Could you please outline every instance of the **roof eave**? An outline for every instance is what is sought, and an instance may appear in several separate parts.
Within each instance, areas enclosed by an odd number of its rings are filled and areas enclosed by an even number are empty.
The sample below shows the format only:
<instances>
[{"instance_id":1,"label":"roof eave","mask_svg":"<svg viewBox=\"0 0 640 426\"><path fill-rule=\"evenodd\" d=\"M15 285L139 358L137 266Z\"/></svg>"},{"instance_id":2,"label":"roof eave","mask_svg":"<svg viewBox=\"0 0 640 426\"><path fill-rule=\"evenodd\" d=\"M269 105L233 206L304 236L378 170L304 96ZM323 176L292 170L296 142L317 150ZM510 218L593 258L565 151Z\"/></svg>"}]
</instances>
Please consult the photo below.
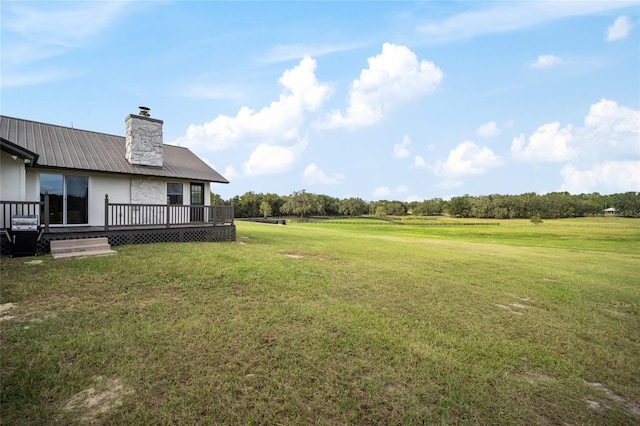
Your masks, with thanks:
<instances>
[{"instance_id":1,"label":"roof eave","mask_svg":"<svg viewBox=\"0 0 640 426\"><path fill-rule=\"evenodd\" d=\"M4 138L0 137L0 149L5 152L9 153L9 154L23 159L27 165L31 166L35 165L39 157L39 155L20 146Z\"/></svg>"}]
</instances>

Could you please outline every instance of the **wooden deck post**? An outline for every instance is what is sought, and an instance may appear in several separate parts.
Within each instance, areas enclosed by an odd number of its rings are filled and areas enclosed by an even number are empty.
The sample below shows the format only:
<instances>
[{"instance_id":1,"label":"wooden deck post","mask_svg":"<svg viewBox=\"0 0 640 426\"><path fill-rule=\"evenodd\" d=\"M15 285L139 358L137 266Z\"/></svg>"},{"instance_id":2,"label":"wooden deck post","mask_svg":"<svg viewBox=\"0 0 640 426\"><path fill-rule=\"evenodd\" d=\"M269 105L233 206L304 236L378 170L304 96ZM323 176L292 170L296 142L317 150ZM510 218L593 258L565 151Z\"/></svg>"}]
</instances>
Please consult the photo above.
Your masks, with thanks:
<instances>
[{"instance_id":1,"label":"wooden deck post","mask_svg":"<svg viewBox=\"0 0 640 426\"><path fill-rule=\"evenodd\" d=\"M166 228L170 228L170 198L171 197L167 196L166 213Z\"/></svg>"},{"instance_id":2,"label":"wooden deck post","mask_svg":"<svg viewBox=\"0 0 640 426\"><path fill-rule=\"evenodd\" d=\"M109 230L109 199L108 194L105 194L105 209L104 213L105 221L104 230L107 231Z\"/></svg>"}]
</instances>

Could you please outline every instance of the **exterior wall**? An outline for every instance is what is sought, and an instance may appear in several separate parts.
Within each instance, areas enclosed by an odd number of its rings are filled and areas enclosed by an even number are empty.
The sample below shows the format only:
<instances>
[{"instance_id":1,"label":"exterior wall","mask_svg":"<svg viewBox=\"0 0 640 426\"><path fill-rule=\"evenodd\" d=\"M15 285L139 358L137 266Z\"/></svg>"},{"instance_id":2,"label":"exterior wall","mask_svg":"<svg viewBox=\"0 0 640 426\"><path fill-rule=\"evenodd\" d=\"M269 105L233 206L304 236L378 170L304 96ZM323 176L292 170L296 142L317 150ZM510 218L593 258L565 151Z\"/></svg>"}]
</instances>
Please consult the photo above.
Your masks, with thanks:
<instances>
[{"instance_id":1,"label":"exterior wall","mask_svg":"<svg viewBox=\"0 0 640 426\"><path fill-rule=\"evenodd\" d=\"M0 198L5 201L39 201L40 188L39 177L40 173L89 176L89 226L104 226L104 196L108 194L110 203L139 204L167 204L167 182L183 183L183 205L190 205L190 185L192 181L180 179L145 177L99 173L73 172L58 170L31 168L25 168L22 161L13 160L10 155L3 153L1 167L2 190ZM210 184L205 182L204 204L209 205Z\"/></svg>"},{"instance_id":2,"label":"exterior wall","mask_svg":"<svg viewBox=\"0 0 640 426\"><path fill-rule=\"evenodd\" d=\"M210 186L211 185L210 182L205 182L204 187L204 205L210 205L210 199L211 199L210 195L211 191Z\"/></svg>"},{"instance_id":3,"label":"exterior wall","mask_svg":"<svg viewBox=\"0 0 640 426\"><path fill-rule=\"evenodd\" d=\"M29 201L25 198L26 194L26 167L23 159L19 158L14 159L11 155L3 151L0 151L0 181L2 182L0 186L0 199L6 201Z\"/></svg>"},{"instance_id":4,"label":"exterior wall","mask_svg":"<svg viewBox=\"0 0 640 426\"><path fill-rule=\"evenodd\" d=\"M89 221L91 226L104 226L104 205L105 195L108 195L110 203L131 203L130 186L130 177L125 175L121 176L117 175L92 174L89 180Z\"/></svg>"}]
</instances>

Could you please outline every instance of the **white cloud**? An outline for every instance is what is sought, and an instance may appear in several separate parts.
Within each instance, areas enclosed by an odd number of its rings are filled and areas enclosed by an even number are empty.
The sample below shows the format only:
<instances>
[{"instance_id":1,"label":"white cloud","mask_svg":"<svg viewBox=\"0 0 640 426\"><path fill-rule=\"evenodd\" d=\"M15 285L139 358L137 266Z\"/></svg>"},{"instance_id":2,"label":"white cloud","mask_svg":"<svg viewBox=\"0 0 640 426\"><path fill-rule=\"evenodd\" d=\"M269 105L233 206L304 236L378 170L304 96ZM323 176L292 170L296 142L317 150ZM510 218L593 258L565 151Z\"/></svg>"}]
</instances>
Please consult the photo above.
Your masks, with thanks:
<instances>
[{"instance_id":1,"label":"white cloud","mask_svg":"<svg viewBox=\"0 0 640 426\"><path fill-rule=\"evenodd\" d=\"M411 167L416 168L427 168L427 164L423 157L421 156L415 156L413 166Z\"/></svg>"},{"instance_id":2,"label":"white cloud","mask_svg":"<svg viewBox=\"0 0 640 426\"><path fill-rule=\"evenodd\" d=\"M76 71L71 72L62 70L57 71L17 72L3 73L2 78L1 77L3 87L20 87L37 85L59 80L60 80L82 76L82 72Z\"/></svg>"},{"instance_id":3,"label":"white cloud","mask_svg":"<svg viewBox=\"0 0 640 426\"><path fill-rule=\"evenodd\" d=\"M407 147L411 144L411 140L409 136L405 134L401 143L397 144L394 144L393 151L394 152L394 156L398 158L406 158L410 156L410 152L408 148Z\"/></svg>"},{"instance_id":4,"label":"white cloud","mask_svg":"<svg viewBox=\"0 0 640 426\"><path fill-rule=\"evenodd\" d=\"M551 123L540 126L533 135L529 136L528 143L524 135L514 138L511 148L511 153L514 158L524 161L555 162L565 162L579 158L600 161L607 159L627 160L640 157L640 111L635 110L619 105L614 101L603 99L591 106L587 115L584 120L584 127L574 128L571 124L561 129L558 122Z\"/></svg>"},{"instance_id":5,"label":"white cloud","mask_svg":"<svg viewBox=\"0 0 640 426\"><path fill-rule=\"evenodd\" d=\"M351 85L346 112L332 111L327 117L323 125L330 128L343 127L353 129L374 124L379 121L393 109L401 105L433 91L443 78L443 72L431 62L424 60L419 62L415 54L407 47L388 43L384 43L380 54L368 59L369 68L361 71L359 79L354 80Z\"/></svg>"},{"instance_id":6,"label":"white cloud","mask_svg":"<svg viewBox=\"0 0 640 426\"><path fill-rule=\"evenodd\" d=\"M630 20L625 16L621 16L616 19L612 25L608 27L607 32L607 41L612 41L625 39L627 37L633 26Z\"/></svg>"},{"instance_id":7,"label":"white cloud","mask_svg":"<svg viewBox=\"0 0 640 426\"><path fill-rule=\"evenodd\" d=\"M448 158L445 162L437 161L432 167L435 175L444 177L448 179L465 176L483 174L490 169L502 164L502 160L488 147L479 147L471 141L465 141L450 151Z\"/></svg>"},{"instance_id":8,"label":"white cloud","mask_svg":"<svg viewBox=\"0 0 640 426\"><path fill-rule=\"evenodd\" d=\"M242 99L245 96L244 89L236 86L227 85L190 84L183 92L183 95L189 98L198 99L213 99L236 100Z\"/></svg>"},{"instance_id":9,"label":"white cloud","mask_svg":"<svg viewBox=\"0 0 640 426\"><path fill-rule=\"evenodd\" d=\"M307 183L312 184L333 185L341 183L344 179L344 175L339 173L332 176L328 176L322 169L320 169L314 162L306 167L303 173L303 180Z\"/></svg>"},{"instance_id":10,"label":"white cloud","mask_svg":"<svg viewBox=\"0 0 640 426\"><path fill-rule=\"evenodd\" d=\"M424 201L425 198L417 195L415 194L413 194L405 198L405 202L409 203L412 202L416 201L419 202Z\"/></svg>"},{"instance_id":11,"label":"white cloud","mask_svg":"<svg viewBox=\"0 0 640 426\"><path fill-rule=\"evenodd\" d=\"M479 127L476 132L477 136L484 138L494 137L501 134L501 131L494 120L489 122L484 124Z\"/></svg>"},{"instance_id":12,"label":"white cloud","mask_svg":"<svg viewBox=\"0 0 640 426\"><path fill-rule=\"evenodd\" d=\"M527 142L524 135L514 139L511 149L512 155L516 158L527 161L562 161L566 163L560 171L562 182L560 190L575 193L587 193L592 192L613 193L640 190L640 111L619 105L615 101L603 99L596 103L592 104L584 120L584 127L575 128L570 125L561 129L557 122L540 126Z\"/></svg>"},{"instance_id":13,"label":"white cloud","mask_svg":"<svg viewBox=\"0 0 640 426\"><path fill-rule=\"evenodd\" d=\"M303 58L306 55L313 57L318 57L334 53L346 51L358 48L364 45L360 43L344 43L342 44L289 44L287 45L279 44L271 48L263 55L258 58L258 61L265 63L274 63Z\"/></svg>"},{"instance_id":14,"label":"white cloud","mask_svg":"<svg viewBox=\"0 0 640 426\"><path fill-rule=\"evenodd\" d=\"M606 161L601 163L597 163L585 170L579 170L574 165L568 164L561 169L561 174L563 181L560 190L576 194L596 192L609 193L616 193L640 190L640 161Z\"/></svg>"},{"instance_id":15,"label":"white cloud","mask_svg":"<svg viewBox=\"0 0 640 426\"><path fill-rule=\"evenodd\" d=\"M611 145L619 145L622 139L628 142L634 142L633 148L639 148L640 140L640 111L618 105L615 101L603 99L591 106L589 112L584 121L585 125L589 132L603 136L610 141Z\"/></svg>"},{"instance_id":16,"label":"white cloud","mask_svg":"<svg viewBox=\"0 0 640 426\"><path fill-rule=\"evenodd\" d=\"M134 7L124 2L78 2L74 3L52 2L42 2L33 7L27 2L3 2L1 15L2 29L2 61L3 65L1 83L2 87L29 86L59 80L69 79L81 75L83 71L77 68L49 70L47 64L40 63L34 68L33 63L65 54L78 49L88 47L95 42L117 23L119 19L130 13Z\"/></svg>"},{"instance_id":17,"label":"white cloud","mask_svg":"<svg viewBox=\"0 0 640 426\"><path fill-rule=\"evenodd\" d=\"M580 16L637 5L636 1L580 1L545 1L539 2L520 1L516 2L485 3L491 7L458 14L447 18L439 22L426 23L418 27L418 31L424 35L427 41L434 43L451 41L489 34L511 32L574 16Z\"/></svg>"},{"instance_id":18,"label":"white cloud","mask_svg":"<svg viewBox=\"0 0 640 426\"><path fill-rule=\"evenodd\" d=\"M381 186L374 189L373 193L373 197L379 199L387 197L391 192L390 188L387 186Z\"/></svg>"},{"instance_id":19,"label":"white cloud","mask_svg":"<svg viewBox=\"0 0 640 426\"><path fill-rule=\"evenodd\" d=\"M580 153L577 149L571 146L573 127L569 125L561 130L558 121L540 126L533 135L529 136L528 145L523 134L513 140L511 148L511 153L513 157L523 161L555 162L566 161L574 158Z\"/></svg>"},{"instance_id":20,"label":"white cloud","mask_svg":"<svg viewBox=\"0 0 640 426\"><path fill-rule=\"evenodd\" d=\"M32 8L26 7L24 3L16 3L3 10L3 26L12 32L22 35L24 40L37 45L57 46L67 49L84 46L108 28L131 7L126 2L84 2L65 5L61 8L59 4L44 3Z\"/></svg>"},{"instance_id":21,"label":"white cloud","mask_svg":"<svg viewBox=\"0 0 640 426\"><path fill-rule=\"evenodd\" d=\"M533 69L548 69L553 67L563 62L559 57L552 55L540 55L535 62L532 63L528 66Z\"/></svg>"},{"instance_id":22,"label":"white cloud","mask_svg":"<svg viewBox=\"0 0 640 426\"><path fill-rule=\"evenodd\" d=\"M294 145L289 147L276 145L260 144L255 149L250 155L249 160L243 164L243 170L246 176L258 176L282 174L288 172L297 161L307 145L307 140L305 138L300 140Z\"/></svg>"},{"instance_id":23,"label":"white cloud","mask_svg":"<svg viewBox=\"0 0 640 426\"><path fill-rule=\"evenodd\" d=\"M228 165L225 169L223 175L227 180L231 181L236 178L240 176L240 173L235 169L233 165Z\"/></svg>"},{"instance_id":24,"label":"white cloud","mask_svg":"<svg viewBox=\"0 0 640 426\"><path fill-rule=\"evenodd\" d=\"M276 101L256 112L246 106L241 107L235 117L220 115L213 120L201 125L190 125L185 135L177 139L177 144L195 149L215 151L226 149L239 142L253 143L258 140L270 143L274 141L289 141L298 138L306 111L314 111L319 108L330 95L330 89L328 85L319 83L315 75L316 61L306 55L297 66L284 72L279 81L283 88L283 92Z\"/></svg>"}]
</instances>

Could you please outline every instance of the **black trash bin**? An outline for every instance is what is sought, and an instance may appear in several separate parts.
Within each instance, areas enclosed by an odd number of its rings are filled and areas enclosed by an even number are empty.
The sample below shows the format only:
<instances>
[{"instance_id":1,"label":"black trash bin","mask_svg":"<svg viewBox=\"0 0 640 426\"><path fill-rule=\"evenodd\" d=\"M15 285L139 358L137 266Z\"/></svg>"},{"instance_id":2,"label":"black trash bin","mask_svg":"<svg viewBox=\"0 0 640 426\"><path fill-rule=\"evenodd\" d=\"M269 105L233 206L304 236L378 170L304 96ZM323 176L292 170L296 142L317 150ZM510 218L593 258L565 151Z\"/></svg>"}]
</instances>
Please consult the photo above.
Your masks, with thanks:
<instances>
[{"instance_id":1,"label":"black trash bin","mask_svg":"<svg viewBox=\"0 0 640 426\"><path fill-rule=\"evenodd\" d=\"M11 220L11 256L37 256L37 246L39 235L39 219L38 215L14 215Z\"/></svg>"}]
</instances>

